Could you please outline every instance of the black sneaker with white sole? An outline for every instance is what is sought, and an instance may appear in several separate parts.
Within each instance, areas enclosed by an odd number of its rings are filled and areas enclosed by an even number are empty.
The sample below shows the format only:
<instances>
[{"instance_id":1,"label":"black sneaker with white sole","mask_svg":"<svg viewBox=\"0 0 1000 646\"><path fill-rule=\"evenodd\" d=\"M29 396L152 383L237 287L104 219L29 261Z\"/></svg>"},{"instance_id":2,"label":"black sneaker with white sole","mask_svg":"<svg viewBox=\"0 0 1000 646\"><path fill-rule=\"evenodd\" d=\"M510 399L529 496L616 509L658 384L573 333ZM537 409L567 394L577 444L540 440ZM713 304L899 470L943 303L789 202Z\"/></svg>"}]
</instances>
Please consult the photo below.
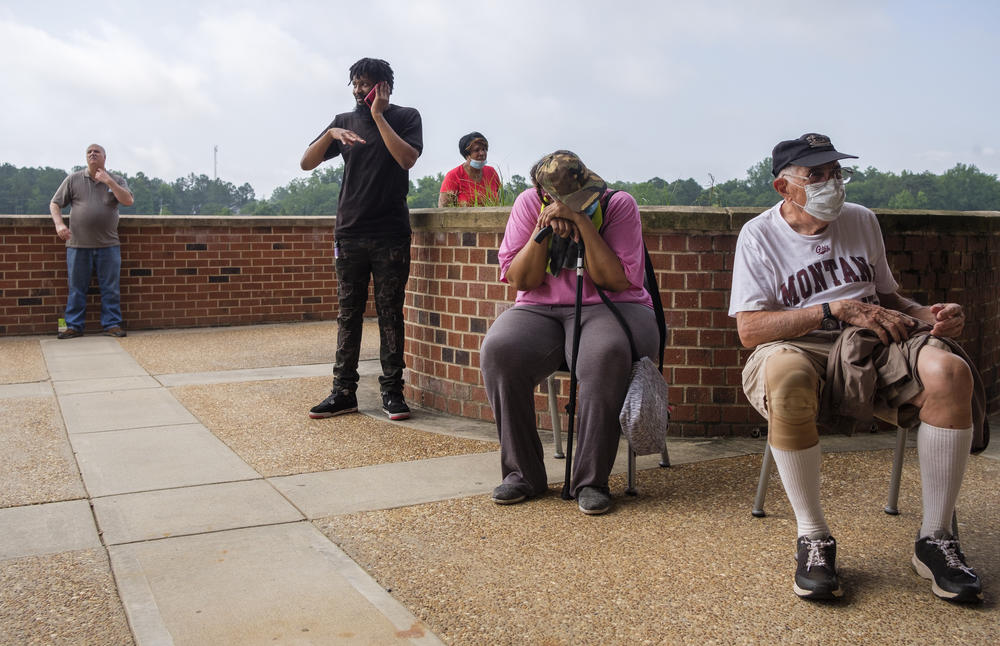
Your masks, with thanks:
<instances>
[{"instance_id":1,"label":"black sneaker with white sole","mask_svg":"<svg viewBox=\"0 0 1000 646\"><path fill-rule=\"evenodd\" d=\"M917 540L911 562L914 569L921 577L932 581L932 593L944 600L960 603L975 603L983 600L983 595L980 579L972 568L968 566L957 539L942 532L935 532L934 534Z\"/></svg>"},{"instance_id":2,"label":"black sneaker with white sole","mask_svg":"<svg viewBox=\"0 0 1000 646\"><path fill-rule=\"evenodd\" d=\"M382 392L383 412L388 416L390 420L401 420L408 419L411 413L409 408L406 403L402 393L398 392Z\"/></svg>"},{"instance_id":3,"label":"black sneaker with white sole","mask_svg":"<svg viewBox=\"0 0 1000 646\"><path fill-rule=\"evenodd\" d=\"M843 594L836 568L836 540L831 536L820 537L800 536L797 541L796 561L797 561L793 590L802 599L819 600L839 598Z\"/></svg>"},{"instance_id":4,"label":"black sneaker with white sole","mask_svg":"<svg viewBox=\"0 0 1000 646\"><path fill-rule=\"evenodd\" d=\"M344 391L333 391L328 397L314 407L310 409L309 417L315 419L321 419L358 411L357 399L355 393Z\"/></svg>"}]
</instances>

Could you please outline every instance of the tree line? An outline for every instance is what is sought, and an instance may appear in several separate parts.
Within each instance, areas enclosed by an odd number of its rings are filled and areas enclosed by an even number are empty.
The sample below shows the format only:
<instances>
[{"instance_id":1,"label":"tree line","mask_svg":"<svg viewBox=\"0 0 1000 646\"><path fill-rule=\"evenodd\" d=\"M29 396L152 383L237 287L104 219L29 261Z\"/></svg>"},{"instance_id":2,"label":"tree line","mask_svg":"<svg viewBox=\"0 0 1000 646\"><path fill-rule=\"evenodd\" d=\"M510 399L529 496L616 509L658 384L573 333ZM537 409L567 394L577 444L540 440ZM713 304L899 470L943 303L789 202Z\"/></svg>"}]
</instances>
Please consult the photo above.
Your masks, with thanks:
<instances>
[{"instance_id":1,"label":"tree line","mask_svg":"<svg viewBox=\"0 0 1000 646\"><path fill-rule=\"evenodd\" d=\"M258 199L249 182L238 186L226 181L193 174L168 182L139 172L134 175L112 171L125 177L135 197L134 205L120 208L122 214L246 215L332 215L336 213L338 196L343 178L343 166L327 165L272 191L270 198ZM855 174L847 188L847 200L873 208L948 210L1000 210L1000 182L996 176L982 172L975 166L961 163L939 175L929 172L884 172L872 167L861 169L854 166ZM710 174L707 187L692 178L669 181L657 177L641 182L618 181L609 183L609 187L630 192L640 205L767 207L777 202L778 197L772 186L771 161L769 156L748 169L744 178L717 183ZM0 167L0 214L48 214L50 198L68 173L58 168L19 168L5 162ZM444 174L439 173L410 181L408 203L411 208L436 207ZM514 174L502 184L498 205L509 205L529 184L523 175Z\"/></svg>"}]
</instances>

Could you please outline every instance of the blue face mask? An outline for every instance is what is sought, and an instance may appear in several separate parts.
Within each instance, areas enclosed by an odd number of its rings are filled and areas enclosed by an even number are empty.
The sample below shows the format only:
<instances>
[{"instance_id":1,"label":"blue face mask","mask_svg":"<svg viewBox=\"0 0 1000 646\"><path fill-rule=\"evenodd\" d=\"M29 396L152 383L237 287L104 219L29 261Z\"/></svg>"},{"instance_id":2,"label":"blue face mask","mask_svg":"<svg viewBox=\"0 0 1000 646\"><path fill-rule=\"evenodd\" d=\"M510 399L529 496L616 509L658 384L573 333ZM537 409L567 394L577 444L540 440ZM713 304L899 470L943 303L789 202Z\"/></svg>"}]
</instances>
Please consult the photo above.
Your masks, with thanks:
<instances>
[{"instance_id":1,"label":"blue face mask","mask_svg":"<svg viewBox=\"0 0 1000 646\"><path fill-rule=\"evenodd\" d=\"M478 170L484 167L486 162L485 160L479 161L471 158L469 162L471 167Z\"/></svg>"},{"instance_id":2,"label":"blue face mask","mask_svg":"<svg viewBox=\"0 0 1000 646\"><path fill-rule=\"evenodd\" d=\"M583 215L592 216L595 212L599 204L599 200L595 200L591 205L582 211Z\"/></svg>"}]
</instances>

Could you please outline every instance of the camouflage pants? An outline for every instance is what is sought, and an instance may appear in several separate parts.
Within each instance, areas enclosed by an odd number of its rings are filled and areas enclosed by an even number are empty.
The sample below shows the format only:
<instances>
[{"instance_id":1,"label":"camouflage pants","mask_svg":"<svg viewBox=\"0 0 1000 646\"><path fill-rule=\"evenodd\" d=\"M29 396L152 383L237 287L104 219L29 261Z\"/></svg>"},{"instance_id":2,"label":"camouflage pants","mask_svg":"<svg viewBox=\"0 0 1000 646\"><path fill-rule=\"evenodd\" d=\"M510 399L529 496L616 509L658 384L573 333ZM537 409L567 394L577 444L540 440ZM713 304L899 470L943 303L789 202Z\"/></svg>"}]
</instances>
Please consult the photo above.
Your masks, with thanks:
<instances>
[{"instance_id":1,"label":"camouflage pants","mask_svg":"<svg viewBox=\"0 0 1000 646\"><path fill-rule=\"evenodd\" d=\"M337 240L335 265L338 281L339 325L334 370L333 391L357 391L359 376L357 371L362 337L363 319L367 301L369 277L374 281L374 297L380 333L380 358L383 375L378 378L382 392L401 392L403 387L404 353L404 329L403 306L410 265L410 237L389 239L355 238Z\"/></svg>"}]
</instances>

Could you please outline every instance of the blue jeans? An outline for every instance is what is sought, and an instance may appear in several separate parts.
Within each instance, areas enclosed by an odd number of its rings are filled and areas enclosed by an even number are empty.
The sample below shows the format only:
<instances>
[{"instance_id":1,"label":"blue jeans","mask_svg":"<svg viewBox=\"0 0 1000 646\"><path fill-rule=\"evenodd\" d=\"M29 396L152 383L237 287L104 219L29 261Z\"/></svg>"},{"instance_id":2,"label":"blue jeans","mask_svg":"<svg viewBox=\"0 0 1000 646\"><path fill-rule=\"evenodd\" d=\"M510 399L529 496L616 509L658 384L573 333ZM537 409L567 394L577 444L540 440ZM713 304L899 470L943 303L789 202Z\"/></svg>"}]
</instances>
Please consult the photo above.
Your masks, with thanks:
<instances>
[{"instance_id":1,"label":"blue jeans","mask_svg":"<svg viewBox=\"0 0 1000 646\"><path fill-rule=\"evenodd\" d=\"M83 331L85 326L85 313L87 301L87 292L92 274L96 272L101 298L101 325L103 330L123 324L120 303L120 285L121 255L119 246L101 248L84 248L66 247L69 291L65 315L66 324L70 328Z\"/></svg>"}]
</instances>

